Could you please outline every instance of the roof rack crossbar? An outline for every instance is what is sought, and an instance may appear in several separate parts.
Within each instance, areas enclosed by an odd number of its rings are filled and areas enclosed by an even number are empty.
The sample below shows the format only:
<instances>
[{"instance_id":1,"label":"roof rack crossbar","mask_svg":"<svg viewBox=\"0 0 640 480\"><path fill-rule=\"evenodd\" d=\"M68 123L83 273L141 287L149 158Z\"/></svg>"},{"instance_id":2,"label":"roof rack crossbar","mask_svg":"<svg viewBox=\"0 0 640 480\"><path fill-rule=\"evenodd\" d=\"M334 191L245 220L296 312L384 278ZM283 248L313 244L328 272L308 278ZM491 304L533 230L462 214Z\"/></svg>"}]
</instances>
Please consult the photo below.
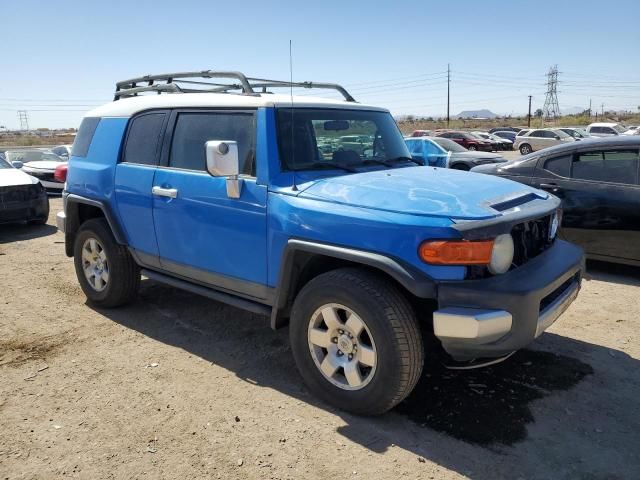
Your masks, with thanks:
<instances>
[{"instance_id":1,"label":"roof rack crossbar","mask_svg":"<svg viewBox=\"0 0 640 480\"><path fill-rule=\"evenodd\" d=\"M136 96L140 93L152 91L159 93L200 93L209 92L228 93L235 90L239 90L246 95L258 95L253 89L262 88L265 93L267 88L285 88L283 87L330 89L336 90L349 102L355 102L354 98L341 85L333 83L305 82L294 82L253 78L249 78L240 72L232 71L221 71L205 70L197 72L183 72L153 75L149 75L122 81L116 83L116 91L114 95L114 100L132 96ZM213 79L217 78L236 79L239 83L228 84L190 80L185 78L200 78ZM178 83L211 86L211 89L191 89L177 85ZM155 83L159 81L164 83Z\"/></svg>"}]
</instances>

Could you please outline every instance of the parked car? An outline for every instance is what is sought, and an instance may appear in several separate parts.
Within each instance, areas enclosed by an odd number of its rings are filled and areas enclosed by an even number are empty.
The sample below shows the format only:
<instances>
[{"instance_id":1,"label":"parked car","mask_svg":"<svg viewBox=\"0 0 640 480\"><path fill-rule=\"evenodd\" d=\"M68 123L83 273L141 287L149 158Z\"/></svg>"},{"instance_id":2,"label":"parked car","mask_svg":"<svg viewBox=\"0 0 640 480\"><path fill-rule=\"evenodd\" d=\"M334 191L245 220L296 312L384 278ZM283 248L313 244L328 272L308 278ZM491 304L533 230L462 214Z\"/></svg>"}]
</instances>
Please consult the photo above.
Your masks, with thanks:
<instances>
[{"instance_id":1,"label":"parked car","mask_svg":"<svg viewBox=\"0 0 640 480\"><path fill-rule=\"evenodd\" d=\"M592 136L599 137L618 136L626 133L628 129L621 124L610 122L591 123L587 128L587 133Z\"/></svg>"},{"instance_id":2,"label":"parked car","mask_svg":"<svg viewBox=\"0 0 640 480\"><path fill-rule=\"evenodd\" d=\"M516 132L510 131L497 131L493 133L492 134L504 139L509 140L512 142L512 148L516 137Z\"/></svg>"},{"instance_id":3,"label":"parked car","mask_svg":"<svg viewBox=\"0 0 640 480\"><path fill-rule=\"evenodd\" d=\"M573 137L558 129L533 129L521 136L516 137L515 147L523 155L562 143L571 142L575 141Z\"/></svg>"},{"instance_id":4,"label":"parked car","mask_svg":"<svg viewBox=\"0 0 640 480\"><path fill-rule=\"evenodd\" d=\"M49 214L49 203L45 190L39 181L16 168L21 166L21 162L16 159L12 165L3 154L0 158L0 223L29 222L36 224L45 224Z\"/></svg>"},{"instance_id":5,"label":"parked car","mask_svg":"<svg viewBox=\"0 0 640 480\"><path fill-rule=\"evenodd\" d=\"M505 126L501 127L495 127L490 129L488 133L495 133L499 131L511 131L515 133L516 133L523 129L517 127L512 127Z\"/></svg>"},{"instance_id":6,"label":"parked car","mask_svg":"<svg viewBox=\"0 0 640 480\"><path fill-rule=\"evenodd\" d=\"M474 172L496 175L549 191L562 199L563 214L560 236L583 247L590 258L626 264L640 265L640 185L638 181L640 142L638 137L617 136L609 138L593 139L559 145L524 157L515 162L509 162L496 166L484 166L473 168Z\"/></svg>"},{"instance_id":7,"label":"parked car","mask_svg":"<svg viewBox=\"0 0 640 480\"><path fill-rule=\"evenodd\" d=\"M434 338L434 351L441 347L453 366L476 367L503 360L541 335L576 297L581 284L583 253L577 246L554 238L560 200L545 192L503 179L416 165L391 114L385 109L354 102L348 92L336 84L346 101L263 92L241 73L202 71L207 81L233 81L228 87L217 87L218 92L158 94L195 73L151 75L117 83L115 101L88 112L78 129L63 196L64 211L57 214L58 227L64 232L66 255L73 257L78 280L90 304L112 308L134 300L142 276L270 317L273 329L288 326L292 352L298 369L311 391L337 407L360 414L379 414L393 407L410 393L420 377L424 358L423 337ZM362 155L351 149L337 150L326 160L316 146L338 136L369 134L374 136L372 151ZM287 82L259 80L260 89L290 88ZM304 83L309 87L328 88L326 84Z\"/></svg>"},{"instance_id":8,"label":"parked car","mask_svg":"<svg viewBox=\"0 0 640 480\"><path fill-rule=\"evenodd\" d=\"M558 129L573 137L575 140L580 140L584 139L592 137L587 133L585 129L574 127L562 127Z\"/></svg>"},{"instance_id":9,"label":"parked car","mask_svg":"<svg viewBox=\"0 0 640 480\"><path fill-rule=\"evenodd\" d=\"M39 179L47 191L51 193L61 193L63 189L64 183L61 183L54 178L55 169L66 160L49 151L37 150L13 150L5 152L8 158L12 161L20 161L24 164L22 170L26 173Z\"/></svg>"},{"instance_id":10,"label":"parked car","mask_svg":"<svg viewBox=\"0 0 640 480\"><path fill-rule=\"evenodd\" d=\"M51 149L51 152L66 160L70 158L71 153L72 145L60 145Z\"/></svg>"},{"instance_id":11,"label":"parked car","mask_svg":"<svg viewBox=\"0 0 640 480\"><path fill-rule=\"evenodd\" d=\"M491 141L495 151L513 150L513 141L498 136L490 133L476 131L472 133L487 141Z\"/></svg>"},{"instance_id":12,"label":"parked car","mask_svg":"<svg viewBox=\"0 0 640 480\"><path fill-rule=\"evenodd\" d=\"M503 157L497 154L486 152L470 151L451 140L439 137L422 137L418 138L406 138L405 142L413 158L426 165L431 166L461 170L469 170L475 166L490 163L498 163L506 161Z\"/></svg>"},{"instance_id":13,"label":"parked car","mask_svg":"<svg viewBox=\"0 0 640 480\"><path fill-rule=\"evenodd\" d=\"M492 151L493 147L492 143L477 137L468 132L451 130L437 133L436 136L450 139L469 150Z\"/></svg>"},{"instance_id":14,"label":"parked car","mask_svg":"<svg viewBox=\"0 0 640 480\"><path fill-rule=\"evenodd\" d=\"M411 137L417 137L430 136L432 135L432 131L430 130L414 130L411 135Z\"/></svg>"}]
</instances>

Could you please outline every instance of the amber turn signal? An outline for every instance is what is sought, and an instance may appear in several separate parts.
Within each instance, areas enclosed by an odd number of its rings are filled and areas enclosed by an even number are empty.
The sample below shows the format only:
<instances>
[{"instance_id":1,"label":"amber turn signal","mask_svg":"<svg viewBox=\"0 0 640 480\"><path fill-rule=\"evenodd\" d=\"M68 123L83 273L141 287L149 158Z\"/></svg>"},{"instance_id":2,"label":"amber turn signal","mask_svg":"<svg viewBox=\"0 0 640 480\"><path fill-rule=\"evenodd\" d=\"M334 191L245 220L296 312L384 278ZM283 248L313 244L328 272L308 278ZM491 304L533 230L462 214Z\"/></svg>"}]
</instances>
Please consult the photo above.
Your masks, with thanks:
<instances>
[{"instance_id":1,"label":"amber turn signal","mask_svg":"<svg viewBox=\"0 0 640 480\"><path fill-rule=\"evenodd\" d=\"M421 244L419 248L419 255L422 260L427 263L437 265L488 265L491 261L494 240L475 241L455 240L450 241L444 240L437 241L426 241Z\"/></svg>"}]
</instances>

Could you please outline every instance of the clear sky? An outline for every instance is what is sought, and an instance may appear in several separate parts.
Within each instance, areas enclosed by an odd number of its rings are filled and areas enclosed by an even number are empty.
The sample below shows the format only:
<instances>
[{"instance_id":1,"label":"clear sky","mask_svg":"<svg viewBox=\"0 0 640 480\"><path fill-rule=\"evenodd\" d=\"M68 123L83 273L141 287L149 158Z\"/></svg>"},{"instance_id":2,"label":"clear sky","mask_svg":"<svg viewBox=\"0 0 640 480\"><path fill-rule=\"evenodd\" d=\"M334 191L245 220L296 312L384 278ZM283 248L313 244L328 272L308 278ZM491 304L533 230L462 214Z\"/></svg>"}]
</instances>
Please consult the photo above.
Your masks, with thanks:
<instances>
[{"instance_id":1,"label":"clear sky","mask_svg":"<svg viewBox=\"0 0 640 480\"><path fill-rule=\"evenodd\" d=\"M0 0L0 126L18 128L17 110L28 110L30 127L77 127L84 111L111 100L115 81L149 73L209 69L234 69L256 77L289 79L288 41L293 40L294 80L332 81L344 84L358 100L388 107L395 114L444 115L446 111L446 68L451 63L451 113L485 107L497 113L526 113L528 94L533 95L533 109L543 106L547 70L558 63L560 110L589 106L590 97L594 108L637 110L640 103L640 0L592 1L407 1L231 1L166 0L143 1L64 1Z\"/></svg>"}]
</instances>

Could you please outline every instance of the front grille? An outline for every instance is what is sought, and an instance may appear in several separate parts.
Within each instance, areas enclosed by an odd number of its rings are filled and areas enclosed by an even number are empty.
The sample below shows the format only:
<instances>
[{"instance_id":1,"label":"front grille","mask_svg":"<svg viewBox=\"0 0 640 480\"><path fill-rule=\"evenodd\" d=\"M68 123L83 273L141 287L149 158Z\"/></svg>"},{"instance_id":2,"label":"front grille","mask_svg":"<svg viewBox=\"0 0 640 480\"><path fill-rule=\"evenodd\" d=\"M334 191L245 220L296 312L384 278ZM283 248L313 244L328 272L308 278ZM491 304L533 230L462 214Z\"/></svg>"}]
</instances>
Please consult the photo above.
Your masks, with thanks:
<instances>
[{"instance_id":1,"label":"front grille","mask_svg":"<svg viewBox=\"0 0 640 480\"><path fill-rule=\"evenodd\" d=\"M552 215L543 217L518 224L514 226L511 233L514 241L514 252L513 267L521 266L531 259L537 256L550 247L553 241L549 239L549 235L552 218Z\"/></svg>"},{"instance_id":2,"label":"front grille","mask_svg":"<svg viewBox=\"0 0 640 480\"><path fill-rule=\"evenodd\" d=\"M29 171L28 174L41 180L52 182L56 181L54 177L54 173L52 172L41 172Z\"/></svg>"},{"instance_id":3,"label":"front grille","mask_svg":"<svg viewBox=\"0 0 640 480\"><path fill-rule=\"evenodd\" d=\"M571 277L562 284L548 295L541 300L539 310L539 314L543 313L545 309L568 290L572 285L578 281L579 277L577 275Z\"/></svg>"},{"instance_id":4,"label":"front grille","mask_svg":"<svg viewBox=\"0 0 640 480\"><path fill-rule=\"evenodd\" d=\"M21 202L35 199L39 196L41 189L38 185L21 185L17 186L0 187L0 204L4 204L16 202Z\"/></svg>"}]
</instances>

